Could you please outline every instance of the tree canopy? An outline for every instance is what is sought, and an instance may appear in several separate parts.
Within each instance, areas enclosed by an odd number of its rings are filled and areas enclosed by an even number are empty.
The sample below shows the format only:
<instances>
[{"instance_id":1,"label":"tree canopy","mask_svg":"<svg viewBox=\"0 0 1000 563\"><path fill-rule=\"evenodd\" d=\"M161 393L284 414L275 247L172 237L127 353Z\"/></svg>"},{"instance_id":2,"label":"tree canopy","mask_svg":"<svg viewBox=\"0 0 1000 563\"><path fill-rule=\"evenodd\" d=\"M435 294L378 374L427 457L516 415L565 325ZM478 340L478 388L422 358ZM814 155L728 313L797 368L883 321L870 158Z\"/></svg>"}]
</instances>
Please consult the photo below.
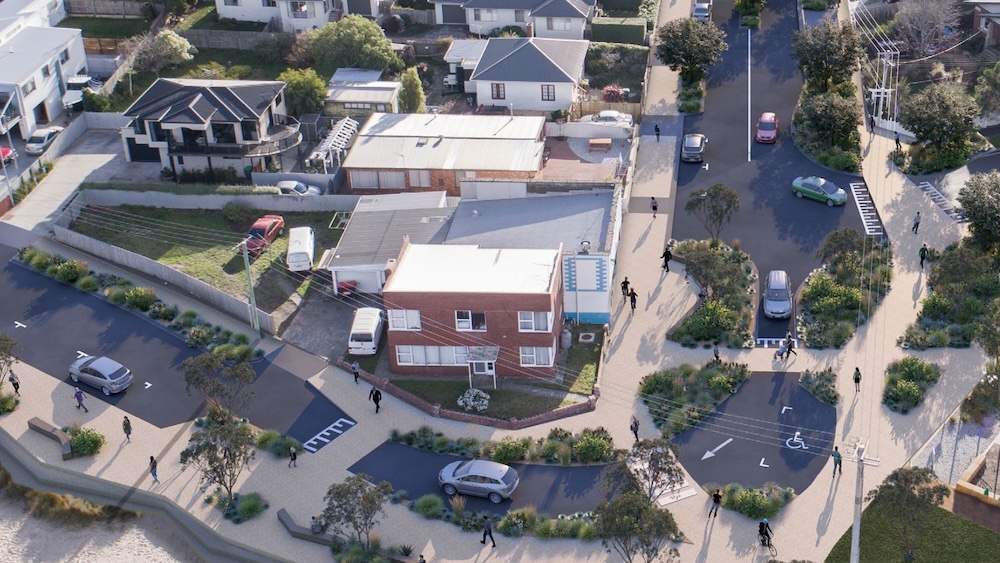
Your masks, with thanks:
<instances>
[{"instance_id":1,"label":"tree canopy","mask_svg":"<svg viewBox=\"0 0 1000 563\"><path fill-rule=\"evenodd\" d=\"M401 113L426 113L425 96L422 83L416 67L409 67L402 74L401 81L402 85L399 96L399 109Z\"/></svg>"},{"instance_id":2,"label":"tree canopy","mask_svg":"<svg viewBox=\"0 0 1000 563\"><path fill-rule=\"evenodd\" d=\"M983 114L995 114L1000 113L1000 61L993 66L984 70L977 80L975 87L974 94L976 100Z\"/></svg>"},{"instance_id":3,"label":"tree canopy","mask_svg":"<svg viewBox=\"0 0 1000 563\"><path fill-rule=\"evenodd\" d=\"M862 115L857 98L846 98L836 93L823 93L809 97L802 107L803 113L807 121L818 135L828 135L827 141L832 146L838 146L846 150L853 148L852 135L856 134Z\"/></svg>"},{"instance_id":4,"label":"tree canopy","mask_svg":"<svg viewBox=\"0 0 1000 563\"><path fill-rule=\"evenodd\" d=\"M718 182L707 189L699 189L692 192L689 199L685 205L685 211L699 219L710 235L713 241L717 241L722 230L730 223L732 218L740 210L739 194L731 188Z\"/></svg>"},{"instance_id":5,"label":"tree canopy","mask_svg":"<svg viewBox=\"0 0 1000 563\"><path fill-rule=\"evenodd\" d=\"M859 61L864 54L859 36L853 26L836 23L828 19L823 19L818 25L806 27L803 31L796 31L793 37L793 51L799 67L805 73L808 84L816 90L825 92L830 86L848 80L857 67Z\"/></svg>"},{"instance_id":6,"label":"tree canopy","mask_svg":"<svg viewBox=\"0 0 1000 563\"><path fill-rule=\"evenodd\" d=\"M318 66L325 69L348 68L359 68L379 70L389 73L399 72L403 67L403 61L393 50L391 43L377 23L359 15L351 14L336 22L327 23L324 27L307 32L306 41L308 53Z\"/></svg>"},{"instance_id":7,"label":"tree canopy","mask_svg":"<svg viewBox=\"0 0 1000 563\"><path fill-rule=\"evenodd\" d=\"M0 391L5 383L14 366L19 360L16 352L21 348L21 344L4 333L0 333Z\"/></svg>"},{"instance_id":8,"label":"tree canopy","mask_svg":"<svg viewBox=\"0 0 1000 563\"><path fill-rule=\"evenodd\" d=\"M235 486L243 470L247 467L253 453L254 436L248 425L234 421L226 412L216 409L210 409L204 429L197 431L190 437L188 445L181 453L181 464L186 465L194 465L202 473L202 481L218 485L226 491L228 499L232 499Z\"/></svg>"},{"instance_id":9,"label":"tree canopy","mask_svg":"<svg viewBox=\"0 0 1000 563\"><path fill-rule=\"evenodd\" d=\"M932 50L944 36L945 27L957 28L960 15L959 5L953 0L909 0L901 4L893 20L893 29L903 40L912 51L919 54L932 53Z\"/></svg>"},{"instance_id":10,"label":"tree canopy","mask_svg":"<svg viewBox=\"0 0 1000 563\"><path fill-rule=\"evenodd\" d=\"M914 133L918 141L940 148L963 145L977 129L974 120L979 114L979 109L974 100L955 83L940 83L931 85L903 101L900 117L901 124Z\"/></svg>"},{"instance_id":11,"label":"tree canopy","mask_svg":"<svg viewBox=\"0 0 1000 563\"><path fill-rule=\"evenodd\" d=\"M179 65L184 62L192 60L198 51L188 40L171 30L162 30L154 36L143 36L139 38L136 47L137 51L134 64L136 68L153 72L158 76L163 69Z\"/></svg>"},{"instance_id":12,"label":"tree canopy","mask_svg":"<svg viewBox=\"0 0 1000 563\"><path fill-rule=\"evenodd\" d=\"M186 359L181 365L188 394L194 388L204 395L211 404L232 416L239 416L242 412L255 398L255 394L249 387L256 378L256 373L248 363L242 362L232 365L227 365L221 356L213 353L205 353L198 356Z\"/></svg>"},{"instance_id":13,"label":"tree canopy","mask_svg":"<svg viewBox=\"0 0 1000 563\"><path fill-rule=\"evenodd\" d=\"M341 534L354 536L367 548L370 544L370 532L378 524L380 517L385 516L384 505L392 493L392 486L385 480L374 486L368 483L373 479L370 475L359 473L348 477L343 483L336 483L330 486L324 498L327 504L323 512L323 520Z\"/></svg>"},{"instance_id":14,"label":"tree canopy","mask_svg":"<svg viewBox=\"0 0 1000 563\"><path fill-rule=\"evenodd\" d=\"M963 214L969 221L969 228L972 238L986 249L993 249L1000 245L1000 173L994 170L987 173L981 173L971 176L960 190L957 198Z\"/></svg>"},{"instance_id":15,"label":"tree canopy","mask_svg":"<svg viewBox=\"0 0 1000 563\"><path fill-rule=\"evenodd\" d=\"M625 562L631 562L638 556L647 563L657 560L661 555L665 555L668 562L679 557L675 549L663 550L670 538L678 534L678 527L671 513L667 510L659 509L639 490L633 490L616 496L612 500L602 502L595 511L595 527L603 545L609 553L617 553Z\"/></svg>"},{"instance_id":16,"label":"tree canopy","mask_svg":"<svg viewBox=\"0 0 1000 563\"><path fill-rule=\"evenodd\" d=\"M643 494L651 503L656 501L673 487L684 480L684 475L676 456L676 447L669 441L662 438L641 440L635 443L622 460L609 469L609 481L618 486L618 490L623 492L637 490Z\"/></svg>"},{"instance_id":17,"label":"tree canopy","mask_svg":"<svg viewBox=\"0 0 1000 563\"><path fill-rule=\"evenodd\" d=\"M941 505L946 497L950 496L950 487L939 482L935 473L931 468L917 467L903 467L893 471L880 485L868 493L866 500L878 502L881 509L889 522L902 536L904 547L904 557L906 561L911 561L916 557L915 553L917 538L932 509Z\"/></svg>"},{"instance_id":18,"label":"tree canopy","mask_svg":"<svg viewBox=\"0 0 1000 563\"><path fill-rule=\"evenodd\" d=\"M689 81L699 80L706 73L706 68L719 62L724 51L728 50L724 32L712 23L698 21L691 18L683 18L668 22L657 30L656 57L673 71L680 71L682 78Z\"/></svg>"},{"instance_id":19,"label":"tree canopy","mask_svg":"<svg viewBox=\"0 0 1000 563\"><path fill-rule=\"evenodd\" d=\"M306 69L287 69L278 76L278 80L286 82L285 95L286 108L289 114L297 116L322 110L327 91L325 82L319 76L313 68Z\"/></svg>"},{"instance_id":20,"label":"tree canopy","mask_svg":"<svg viewBox=\"0 0 1000 563\"><path fill-rule=\"evenodd\" d=\"M859 230L851 227L845 227L830 233L824 240L821 247L816 253L816 257L825 263L830 262L837 254L850 253L862 254L865 244L865 238Z\"/></svg>"}]
</instances>

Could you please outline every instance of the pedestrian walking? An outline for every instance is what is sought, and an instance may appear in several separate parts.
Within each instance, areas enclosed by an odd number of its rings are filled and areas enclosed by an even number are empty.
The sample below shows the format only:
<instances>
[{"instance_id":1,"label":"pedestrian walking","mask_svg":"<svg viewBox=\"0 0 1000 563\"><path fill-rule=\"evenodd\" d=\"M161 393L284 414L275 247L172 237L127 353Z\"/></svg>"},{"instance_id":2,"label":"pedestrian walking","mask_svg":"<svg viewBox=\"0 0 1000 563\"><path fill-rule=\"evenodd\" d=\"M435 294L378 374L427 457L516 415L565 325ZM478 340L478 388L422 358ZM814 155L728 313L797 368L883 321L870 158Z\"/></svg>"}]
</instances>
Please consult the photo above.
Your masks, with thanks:
<instances>
[{"instance_id":1,"label":"pedestrian walking","mask_svg":"<svg viewBox=\"0 0 1000 563\"><path fill-rule=\"evenodd\" d=\"M84 394L80 388L76 386L74 396L77 400L77 404L76 408L78 409L82 408L84 411L90 413L84 403Z\"/></svg>"},{"instance_id":2,"label":"pedestrian walking","mask_svg":"<svg viewBox=\"0 0 1000 563\"><path fill-rule=\"evenodd\" d=\"M786 359L792 354L797 355L794 349L795 347L795 341L791 338L787 338L786 341L787 349L785 357Z\"/></svg>"},{"instance_id":3,"label":"pedestrian walking","mask_svg":"<svg viewBox=\"0 0 1000 563\"><path fill-rule=\"evenodd\" d=\"M870 114L869 113L869 118L870 134L873 136L875 132L875 120L874 115Z\"/></svg>"},{"instance_id":4,"label":"pedestrian walking","mask_svg":"<svg viewBox=\"0 0 1000 563\"><path fill-rule=\"evenodd\" d=\"M11 372L8 379L13 387L16 395L20 396L19 392L19 388L20 384L19 379L14 372Z\"/></svg>"},{"instance_id":5,"label":"pedestrian walking","mask_svg":"<svg viewBox=\"0 0 1000 563\"><path fill-rule=\"evenodd\" d=\"M360 367L356 359L350 366L352 370L354 378L355 383L358 384L359 378Z\"/></svg>"},{"instance_id":6,"label":"pedestrian walking","mask_svg":"<svg viewBox=\"0 0 1000 563\"><path fill-rule=\"evenodd\" d=\"M663 264L662 269L669 272L669 262L672 258L672 253L669 246L665 248L664 253L660 256L663 260Z\"/></svg>"},{"instance_id":7,"label":"pedestrian walking","mask_svg":"<svg viewBox=\"0 0 1000 563\"><path fill-rule=\"evenodd\" d=\"M720 489L717 489L712 495L713 504L712 505L709 512L709 517L717 517L718 510L721 504L722 497Z\"/></svg>"},{"instance_id":8,"label":"pedestrian walking","mask_svg":"<svg viewBox=\"0 0 1000 563\"><path fill-rule=\"evenodd\" d=\"M839 448L835 446L832 456L834 462L833 475L836 476L838 472L842 475L842 457L839 451Z\"/></svg>"},{"instance_id":9,"label":"pedestrian walking","mask_svg":"<svg viewBox=\"0 0 1000 563\"><path fill-rule=\"evenodd\" d=\"M654 127L654 131L657 143L658 142L660 141L660 128L658 123Z\"/></svg>"},{"instance_id":10,"label":"pedestrian walking","mask_svg":"<svg viewBox=\"0 0 1000 563\"><path fill-rule=\"evenodd\" d=\"M715 342L713 348L714 358L716 363L721 363L720 352L719 354L718 342Z\"/></svg>"},{"instance_id":11,"label":"pedestrian walking","mask_svg":"<svg viewBox=\"0 0 1000 563\"><path fill-rule=\"evenodd\" d=\"M650 205L654 220L656 216L658 208L658 204L655 198L656 197L651 197L651 200Z\"/></svg>"},{"instance_id":12,"label":"pedestrian walking","mask_svg":"<svg viewBox=\"0 0 1000 563\"><path fill-rule=\"evenodd\" d=\"M856 388L856 392L860 392L861 373L858 367L856 367L854 372L853 379Z\"/></svg>"},{"instance_id":13,"label":"pedestrian walking","mask_svg":"<svg viewBox=\"0 0 1000 563\"><path fill-rule=\"evenodd\" d=\"M492 543L492 547L496 547L495 540L492 533L492 524L487 515L483 515L483 538L481 542L483 545L488 535Z\"/></svg>"},{"instance_id":14,"label":"pedestrian walking","mask_svg":"<svg viewBox=\"0 0 1000 563\"><path fill-rule=\"evenodd\" d=\"M630 425L630 429L634 435L636 443L639 439L638 432L640 424L636 417L632 416Z\"/></svg>"},{"instance_id":15,"label":"pedestrian walking","mask_svg":"<svg viewBox=\"0 0 1000 563\"><path fill-rule=\"evenodd\" d=\"M628 296L630 283L627 277L620 283L622 292L623 302Z\"/></svg>"},{"instance_id":16,"label":"pedestrian walking","mask_svg":"<svg viewBox=\"0 0 1000 563\"><path fill-rule=\"evenodd\" d=\"M159 483L157 475L157 462L154 456L150 456L150 463L149 461L150 472L154 483Z\"/></svg>"},{"instance_id":17,"label":"pedestrian walking","mask_svg":"<svg viewBox=\"0 0 1000 563\"><path fill-rule=\"evenodd\" d=\"M290 446L290 459L287 467L297 467L297 454L295 446Z\"/></svg>"},{"instance_id":18,"label":"pedestrian walking","mask_svg":"<svg viewBox=\"0 0 1000 563\"><path fill-rule=\"evenodd\" d=\"M419 560L418 563L426 563L426 561L423 555L422 554L419 556Z\"/></svg>"},{"instance_id":19,"label":"pedestrian walking","mask_svg":"<svg viewBox=\"0 0 1000 563\"><path fill-rule=\"evenodd\" d=\"M901 151L901 145L900 136L899 132L895 132L894 136L895 146L897 151Z\"/></svg>"},{"instance_id":20,"label":"pedestrian walking","mask_svg":"<svg viewBox=\"0 0 1000 563\"><path fill-rule=\"evenodd\" d=\"M630 303L631 309L631 313L634 313L636 307L637 301L637 295L634 289L630 289L629 294Z\"/></svg>"},{"instance_id":21,"label":"pedestrian walking","mask_svg":"<svg viewBox=\"0 0 1000 563\"><path fill-rule=\"evenodd\" d=\"M132 426L129 418L125 415L122 425L125 436L126 434L126 438L130 443L130 436L132 432Z\"/></svg>"},{"instance_id":22,"label":"pedestrian walking","mask_svg":"<svg viewBox=\"0 0 1000 563\"><path fill-rule=\"evenodd\" d=\"M373 386L371 390L369 396L369 400L375 403L376 411L374 412L378 413L380 406L379 404L382 398L382 394L381 394L380 390Z\"/></svg>"},{"instance_id":23,"label":"pedestrian walking","mask_svg":"<svg viewBox=\"0 0 1000 563\"><path fill-rule=\"evenodd\" d=\"M792 333L790 329L786 329L786 333L785 337L786 339L791 340L792 338Z\"/></svg>"},{"instance_id":24,"label":"pedestrian walking","mask_svg":"<svg viewBox=\"0 0 1000 563\"><path fill-rule=\"evenodd\" d=\"M913 221L912 232L914 234L918 234L918 231L921 220L921 215L919 211L918 211Z\"/></svg>"},{"instance_id":25,"label":"pedestrian walking","mask_svg":"<svg viewBox=\"0 0 1000 563\"><path fill-rule=\"evenodd\" d=\"M923 265L929 253L930 252L925 242L919 251L920 265L921 270L923 269Z\"/></svg>"},{"instance_id":26,"label":"pedestrian walking","mask_svg":"<svg viewBox=\"0 0 1000 563\"><path fill-rule=\"evenodd\" d=\"M782 340L779 346L774 355L773 359L776 361L783 358L787 351L787 347L784 340Z\"/></svg>"}]
</instances>

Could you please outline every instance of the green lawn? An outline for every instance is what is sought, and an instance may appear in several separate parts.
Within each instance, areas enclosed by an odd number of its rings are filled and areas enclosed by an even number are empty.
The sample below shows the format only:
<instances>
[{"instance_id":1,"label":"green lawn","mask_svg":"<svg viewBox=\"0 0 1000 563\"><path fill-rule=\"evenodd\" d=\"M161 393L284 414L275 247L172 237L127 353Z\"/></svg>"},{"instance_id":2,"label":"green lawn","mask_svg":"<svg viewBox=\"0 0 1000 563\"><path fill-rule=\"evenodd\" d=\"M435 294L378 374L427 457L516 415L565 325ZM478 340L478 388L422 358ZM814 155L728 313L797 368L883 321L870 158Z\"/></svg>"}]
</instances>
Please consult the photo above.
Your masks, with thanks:
<instances>
[{"instance_id":1,"label":"green lawn","mask_svg":"<svg viewBox=\"0 0 1000 563\"><path fill-rule=\"evenodd\" d=\"M559 407L574 404L574 402L555 397L542 396L518 391L488 388L483 390L491 396L489 408L480 414L503 420L514 418L522 419L553 410ZM393 383L399 387L412 393L433 404L440 403L443 409L461 411L456 402L461 394L469 388L467 380L456 380L446 381L428 380L394 379Z\"/></svg>"},{"instance_id":2,"label":"green lawn","mask_svg":"<svg viewBox=\"0 0 1000 563\"><path fill-rule=\"evenodd\" d=\"M934 508L918 539L916 551L917 562L942 562L987 563L996 561L1000 552L1000 535L941 508ZM901 563L904 559L904 548L901 534L885 519L881 517L877 504L873 504L863 512L860 560L866 563ZM830 563L849 562L852 529L848 529L831 551L825 562ZM780 550L780 535L777 544Z\"/></svg>"},{"instance_id":3,"label":"green lawn","mask_svg":"<svg viewBox=\"0 0 1000 563\"><path fill-rule=\"evenodd\" d=\"M93 17L67 17L57 25L62 28L74 28L82 30L83 38L127 38L147 32L149 28L149 23L142 19L97 18Z\"/></svg>"},{"instance_id":4,"label":"green lawn","mask_svg":"<svg viewBox=\"0 0 1000 563\"><path fill-rule=\"evenodd\" d=\"M86 208L72 227L76 231L156 260L192 276L241 299L247 299L246 277L242 255L234 249L250 225L230 226L217 210L181 210L132 206L123 206L119 208ZM260 309L270 312L285 302L292 292L304 292L309 282L289 277L284 262L288 241L287 236L282 236L251 263L257 304ZM337 245L341 231L327 228L332 212L313 213L283 213L287 229L299 226L312 226L316 233L316 259L324 249Z\"/></svg>"},{"instance_id":5,"label":"green lawn","mask_svg":"<svg viewBox=\"0 0 1000 563\"><path fill-rule=\"evenodd\" d=\"M263 31L267 24L256 22L245 22L227 18L219 19L217 13L216 6L212 3L201 5L194 11L184 16L184 20L177 26L178 30L197 29L205 29L235 31L252 31L256 32Z\"/></svg>"},{"instance_id":6,"label":"green lawn","mask_svg":"<svg viewBox=\"0 0 1000 563\"><path fill-rule=\"evenodd\" d=\"M567 354L564 376L564 381L557 383L544 382L536 383L527 380L525 384L583 395L591 395L596 382L597 370L601 354L601 341L604 328L600 325L579 325L573 327L573 343ZM595 333L595 340L594 344L583 344L579 342L579 333Z\"/></svg>"}]
</instances>

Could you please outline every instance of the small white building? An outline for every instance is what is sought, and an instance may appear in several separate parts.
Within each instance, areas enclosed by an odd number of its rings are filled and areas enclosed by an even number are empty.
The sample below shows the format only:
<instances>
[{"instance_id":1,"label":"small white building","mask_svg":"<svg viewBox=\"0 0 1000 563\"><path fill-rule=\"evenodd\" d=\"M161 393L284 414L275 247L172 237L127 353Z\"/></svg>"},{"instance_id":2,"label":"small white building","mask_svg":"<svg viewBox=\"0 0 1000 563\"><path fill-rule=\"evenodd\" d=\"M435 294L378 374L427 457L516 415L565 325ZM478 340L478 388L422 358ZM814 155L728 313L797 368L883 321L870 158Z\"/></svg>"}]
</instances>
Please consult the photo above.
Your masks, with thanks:
<instances>
[{"instance_id":1,"label":"small white building","mask_svg":"<svg viewBox=\"0 0 1000 563\"><path fill-rule=\"evenodd\" d=\"M519 27L530 35L544 38L571 39L583 39L596 10L596 0L434 0L436 21L440 24L467 25L471 34L487 35L505 27Z\"/></svg>"},{"instance_id":2,"label":"small white building","mask_svg":"<svg viewBox=\"0 0 1000 563\"><path fill-rule=\"evenodd\" d=\"M447 86L449 80L456 89L469 93L476 93L475 84L470 79L487 45L487 41L479 39L454 40L443 57L449 68L449 78L445 78Z\"/></svg>"},{"instance_id":3,"label":"small white building","mask_svg":"<svg viewBox=\"0 0 1000 563\"><path fill-rule=\"evenodd\" d=\"M281 31L292 33L303 32L322 27L331 21L336 21L339 15L335 7L336 0L215 0L218 16L222 18L265 23L276 21Z\"/></svg>"},{"instance_id":4,"label":"small white building","mask_svg":"<svg viewBox=\"0 0 1000 563\"><path fill-rule=\"evenodd\" d=\"M528 38L490 38L469 80L475 84L477 103L481 105L510 106L515 110L538 110L545 111L568 110L581 94L581 84L589 41L575 40Z\"/></svg>"},{"instance_id":5,"label":"small white building","mask_svg":"<svg viewBox=\"0 0 1000 563\"><path fill-rule=\"evenodd\" d=\"M399 113L398 99L403 83L396 81L381 81L382 71L378 70L351 68L341 68L336 70L328 84L327 95L324 105L324 115L361 117L376 113Z\"/></svg>"}]
</instances>

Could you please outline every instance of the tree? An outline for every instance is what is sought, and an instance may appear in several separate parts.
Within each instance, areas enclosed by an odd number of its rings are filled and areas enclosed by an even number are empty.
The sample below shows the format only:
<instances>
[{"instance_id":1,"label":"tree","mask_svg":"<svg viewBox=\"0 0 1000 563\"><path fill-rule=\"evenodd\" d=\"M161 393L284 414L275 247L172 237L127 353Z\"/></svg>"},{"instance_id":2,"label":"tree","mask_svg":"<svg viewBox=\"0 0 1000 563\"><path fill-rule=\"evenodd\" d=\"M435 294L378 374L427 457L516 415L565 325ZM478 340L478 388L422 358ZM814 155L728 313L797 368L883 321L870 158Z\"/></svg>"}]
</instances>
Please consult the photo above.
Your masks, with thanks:
<instances>
[{"instance_id":1,"label":"tree","mask_svg":"<svg viewBox=\"0 0 1000 563\"><path fill-rule=\"evenodd\" d=\"M402 86L399 96L399 108L401 113L426 113L425 96L420 78L415 67L410 67L403 72L401 80Z\"/></svg>"},{"instance_id":2,"label":"tree","mask_svg":"<svg viewBox=\"0 0 1000 563\"><path fill-rule=\"evenodd\" d=\"M990 304L977 329L975 339L983 347L984 351L987 355L995 360L1000 360L1000 299L994 299Z\"/></svg>"},{"instance_id":3,"label":"tree","mask_svg":"<svg viewBox=\"0 0 1000 563\"><path fill-rule=\"evenodd\" d=\"M294 69L287 69L278 76L278 80L286 82L285 95L286 108L289 114L296 116L321 110L326 96L326 85L313 68L300 70Z\"/></svg>"},{"instance_id":4,"label":"tree","mask_svg":"<svg viewBox=\"0 0 1000 563\"><path fill-rule=\"evenodd\" d=\"M4 385L13 369L13 365L20 361L16 353L21 347L20 343L3 333L0 333L0 391L2 391Z\"/></svg>"},{"instance_id":5,"label":"tree","mask_svg":"<svg viewBox=\"0 0 1000 563\"><path fill-rule=\"evenodd\" d=\"M385 480L374 486L370 485L372 476L362 473L348 477L344 482L331 485L324 499L327 505L323 512L323 521L334 528L339 533L346 535L356 535L358 542L363 542L366 548L370 546L370 532L378 524L380 517L385 515L384 505L392 493L392 486Z\"/></svg>"},{"instance_id":6,"label":"tree","mask_svg":"<svg viewBox=\"0 0 1000 563\"><path fill-rule=\"evenodd\" d=\"M611 500L601 502L595 511L595 526L598 536L609 553L615 552L625 561L631 563L638 554L645 563L650 563L660 555L665 553L667 560L675 560L678 555L676 550L663 551L666 542L678 534L677 525L669 511L660 509L653 505L640 490L633 490L617 496Z\"/></svg>"},{"instance_id":7,"label":"tree","mask_svg":"<svg viewBox=\"0 0 1000 563\"><path fill-rule=\"evenodd\" d=\"M239 416L255 397L255 393L248 387L254 382L256 375L252 367L246 361L227 366L222 356L211 353L205 353L198 356L187 359L181 364L187 391L190 395L192 387L204 395L210 404L222 410L230 416Z\"/></svg>"},{"instance_id":8,"label":"tree","mask_svg":"<svg viewBox=\"0 0 1000 563\"><path fill-rule=\"evenodd\" d=\"M861 254L864 250L865 246L865 238L859 230L849 227L845 227L832 232L825 238L823 244L816 254L816 258L825 263L829 262L835 257L840 254L849 253Z\"/></svg>"},{"instance_id":9,"label":"tree","mask_svg":"<svg viewBox=\"0 0 1000 563\"><path fill-rule=\"evenodd\" d=\"M83 89L83 105L84 111L91 112L110 112L112 108L112 101L106 96L92 92L88 89Z\"/></svg>"},{"instance_id":10,"label":"tree","mask_svg":"<svg viewBox=\"0 0 1000 563\"><path fill-rule=\"evenodd\" d=\"M956 84L950 83L931 84L918 93L904 100L902 106L900 120L904 127L912 131L918 140L939 148L962 145L977 129L974 120L979 114L979 109L974 100Z\"/></svg>"},{"instance_id":11,"label":"tree","mask_svg":"<svg viewBox=\"0 0 1000 563\"><path fill-rule=\"evenodd\" d=\"M687 81L700 80L706 72L706 67L721 62L721 54L728 49L724 32L712 23L701 22L688 17L669 22L657 30L657 38L656 57L674 71L680 71L681 77Z\"/></svg>"},{"instance_id":12,"label":"tree","mask_svg":"<svg viewBox=\"0 0 1000 563\"><path fill-rule=\"evenodd\" d=\"M713 242L717 241L722 229L729 224L732 218L740 209L739 194L731 188L718 182L707 189L694 190L685 206L685 211L697 217L712 237Z\"/></svg>"},{"instance_id":13,"label":"tree","mask_svg":"<svg viewBox=\"0 0 1000 563\"><path fill-rule=\"evenodd\" d=\"M186 466L193 465L201 472L203 481L223 487L230 501L233 497L233 490L243 470L247 467L253 453L254 437L248 425L233 421L227 413L214 409L210 409L208 419L205 424L205 428L194 433L189 440L189 444L181 453L181 463Z\"/></svg>"},{"instance_id":14,"label":"tree","mask_svg":"<svg viewBox=\"0 0 1000 563\"><path fill-rule=\"evenodd\" d=\"M913 52L921 56L925 53L934 52L930 49L944 36L945 27L957 28L960 15L960 10L954 0L910 0L901 5L895 15L893 29L900 36Z\"/></svg>"},{"instance_id":15,"label":"tree","mask_svg":"<svg viewBox=\"0 0 1000 563\"><path fill-rule=\"evenodd\" d=\"M974 96L983 114L995 114L1000 113L1000 61L993 66L984 70L977 80L974 93Z\"/></svg>"},{"instance_id":16,"label":"tree","mask_svg":"<svg viewBox=\"0 0 1000 563\"><path fill-rule=\"evenodd\" d=\"M321 28L308 32L306 42L309 55L325 68L360 68L380 70L389 73L395 73L403 68L403 62L393 49L390 41L376 23L359 15L352 14L336 22L329 23Z\"/></svg>"},{"instance_id":17,"label":"tree","mask_svg":"<svg viewBox=\"0 0 1000 563\"><path fill-rule=\"evenodd\" d=\"M187 40L171 30L162 30L154 36L142 36L135 41L135 46L138 51L136 55L134 66L139 69L154 72L158 77L162 69L178 65L184 62L192 60L198 50Z\"/></svg>"},{"instance_id":18,"label":"tree","mask_svg":"<svg viewBox=\"0 0 1000 563\"><path fill-rule=\"evenodd\" d=\"M806 120L814 131L818 134L827 134L830 146L839 146L846 149L852 148L852 135L857 134L857 127L861 120L861 110L856 97L845 98L835 93L825 93L811 96L803 106L803 113Z\"/></svg>"},{"instance_id":19,"label":"tree","mask_svg":"<svg viewBox=\"0 0 1000 563\"><path fill-rule=\"evenodd\" d=\"M986 249L990 250L1000 245L1000 173L994 171L973 175L960 190L957 198L963 214L969 221L969 228L973 239Z\"/></svg>"},{"instance_id":20,"label":"tree","mask_svg":"<svg viewBox=\"0 0 1000 563\"><path fill-rule=\"evenodd\" d=\"M864 53L859 36L853 26L836 23L828 19L824 19L818 24L796 32L793 37L793 51L799 67L805 73L808 84L816 91L827 91L831 85L847 81L855 70Z\"/></svg>"},{"instance_id":21,"label":"tree","mask_svg":"<svg viewBox=\"0 0 1000 563\"><path fill-rule=\"evenodd\" d=\"M617 485L620 491L629 492L636 490L643 494L652 504L664 494L684 480L684 474L677 460L675 447L668 440L658 438L637 441L623 459L610 468L606 481Z\"/></svg>"},{"instance_id":22,"label":"tree","mask_svg":"<svg viewBox=\"0 0 1000 563\"><path fill-rule=\"evenodd\" d=\"M950 496L949 486L937 482L937 477L933 469L920 467L903 467L895 470L876 488L868 493L866 501L878 501L880 512L903 536L905 561L911 561L916 558L915 551L917 538L932 509L941 505L946 497Z\"/></svg>"}]
</instances>

